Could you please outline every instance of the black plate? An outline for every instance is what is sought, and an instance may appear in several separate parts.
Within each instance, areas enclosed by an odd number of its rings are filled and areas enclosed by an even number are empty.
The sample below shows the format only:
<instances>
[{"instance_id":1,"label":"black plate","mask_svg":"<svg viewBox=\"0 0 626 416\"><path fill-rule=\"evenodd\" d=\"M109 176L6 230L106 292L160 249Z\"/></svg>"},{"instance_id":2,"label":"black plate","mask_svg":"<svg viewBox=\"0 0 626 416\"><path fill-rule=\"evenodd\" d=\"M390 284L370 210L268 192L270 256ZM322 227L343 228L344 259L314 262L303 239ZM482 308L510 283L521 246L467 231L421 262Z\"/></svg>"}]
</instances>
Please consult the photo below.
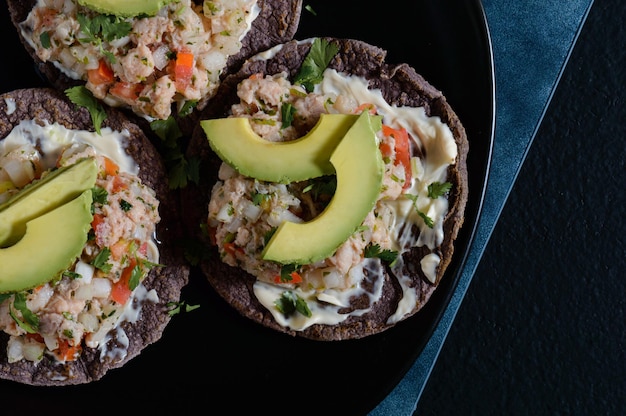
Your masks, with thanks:
<instances>
[{"instance_id":1,"label":"black plate","mask_svg":"<svg viewBox=\"0 0 626 416\"><path fill-rule=\"evenodd\" d=\"M478 222L491 157L494 123L494 87L492 58L489 35L480 0L431 0L393 1L371 8L361 1L309 0L304 5L311 5L316 15L304 9L297 39L315 36L331 36L361 39L388 50L388 62L407 62L444 93L466 127L470 143L469 166L470 191L465 224L459 236L454 259L440 286L422 311L386 332L360 340L326 343L293 338L267 330L239 316L214 294L203 277L195 270L182 296L188 303L201 305L200 309L174 318L160 341L147 349L123 368L113 371L100 381L89 385L55 388L32 387L0 380L3 414L13 409L23 415L39 409L48 412L102 411L107 413L186 414L194 408L214 413L215 409L229 409L228 413L241 414L245 411L302 414L365 414L388 395L406 373L426 344L447 305L456 286ZM3 7L0 28L4 46L0 82L0 92L26 87L37 87L46 85L35 73L32 62L25 52L9 19L7 11Z\"/></svg>"}]
</instances>

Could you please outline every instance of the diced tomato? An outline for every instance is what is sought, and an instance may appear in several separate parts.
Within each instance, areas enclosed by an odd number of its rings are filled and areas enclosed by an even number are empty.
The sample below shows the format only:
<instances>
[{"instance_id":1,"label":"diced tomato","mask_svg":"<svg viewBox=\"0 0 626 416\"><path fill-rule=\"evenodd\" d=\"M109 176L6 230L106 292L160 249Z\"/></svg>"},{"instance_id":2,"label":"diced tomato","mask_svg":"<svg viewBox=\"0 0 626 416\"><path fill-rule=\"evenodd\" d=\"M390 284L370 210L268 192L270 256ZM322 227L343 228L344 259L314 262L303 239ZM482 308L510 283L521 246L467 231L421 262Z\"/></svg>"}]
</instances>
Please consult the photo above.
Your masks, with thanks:
<instances>
[{"instance_id":1,"label":"diced tomato","mask_svg":"<svg viewBox=\"0 0 626 416\"><path fill-rule=\"evenodd\" d=\"M377 110L375 105L371 103L363 103L356 108L354 112L356 114L360 114L364 111L368 111L371 115L375 115L377 114Z\"/></svg>"},{"instance_id":2,"label":"diced tomato","mask_svg":"<svg viewBox=\"0 0 626 416\"><path fill-rule=\"evenodd\" d=\"M28 333L24 335L27 338L32 339L40 343L44 343L45 342L43 337L41 334L37 333Z\"/></svg>"},{"instance_id":3,"label":"diced tomato","mask_svg":"<svg viewBox=\"0 0 626 416\"><path fill-rule=\"evenodd\" d=\"M395 129L383 124L382 129L383 135L393 137L395 142L395 151L396 153L395 164L404 166L405 173L405 181L403 185L403 189L410 188L412 173L410 160L411 156L410 151L410 145L408 133L405 128Z\"/></svg>"},{"instance_id":4,"label":"diced tomato","mask_svg":"<svg viewBox=\"0 0 626 416\"><path fill-rule=\"evenodd\" d=\"M303 280L301 276L298 272L295 271L290 274L291 280L287 281L283 281L283 280L280 275L275 276L274 281L274 282L278 284L285 283L290 283L297 284L302 282Z\"/></svg>"},{"instance_id":5,"label":"diced tomato","mask_svg":"<svg viewBox=\"0 0 626 416\"><path fill-rule=\"evenodd\" d=\"M113 179L112 184L112 189L111 189L113 193L116 193L120 191L128 188L128 184L122 180L119 176L115 176Z\"/></svg>"},{"instance_id":6,"label":"diced tomato","mask_svg":"<svg viewBox=\"0 0 626 416\"><path fill-rule=\"evenodd\" d=\"M39 29L41 27L52 28L54 25L56 16L59 14L59 11L52 8L45 7L47 8L36 8L36 14L39 19L39 24L35 25L35 29Z\"/></svg>"},{"instance_id":7,"label":"diced tomato","mask_svg":"<svg viewBox=\"0 0 626 416\"><path fill-rule=\"evenodd\" d=\"M182 51L177 53L175 65L174 70L174 75L176 86L177 91L182 92L186 90L190 84L192 79L194 66L194 55L191 53Z\"/></svg>"},{"instance_id":8,"label":"diced tomato","mask_svg":"<svg viewBox=\"0 0 626 416\"><path fill-rule=\"evenodd\" d=\"M103 59L99 61L99 67L96 69L92 69L87 71L88 77L89 82L95 85L98 85L112 83L114 80L114 74L112 70Z\"/></svg>"},{"instance_id":9,"label":"diced tomato","mask_svg":"<svg viewBox=\"0 0 626 416\"><path fill-rule=\"evenodd\" d=\"M76 360L79 356L82 350L81 345L72 345L68 340L62 339L58 339L59 346L56 351L58 356L61 361L72 361Z\"/></svg>"},{"instance_id":10,"label":"diced tomato","mask_svg":"<svg viewBox=\"0 0 626 416\"><path fill-rule=\"evenodd\" d=\"M110 296L111 299L121 305L124 305L129 299L132 292L129 285L133 270L137 263L136 258L131 258L128 266L123 270L120 278L117 282L113 283Z\"/></svg>"},{"instance_id":11,"label":"diced tomato","mask_svg":"<svg viewBox=\"0 0 626 416\"><path fill-rule=\"evenodd\" d=\"M94 214L92 219L91 226L94 231L96 235L98 235L100 226L104 221L104 216L100 214Z\"/></svg>"},{"instance_id":12,"label":"diced tomato","mask_svg":"<svg viewBox=\"0 0 626 416\"><path fill-rule=\"evenodd\" d=\"M142 84L123 82L115 82L109 90L110 94L119 98L127 102L131 103L138 99L140 93L143 88Z\"/></svg>"},{"instance_id":13,"label":"diced tomato","mask_svg":"<svg viewBox=\"0 0 626 416\"><path fill-rule=\"evenodd\" d=\"M114 176L118 174L119 172L119 166L111 159L105 156L104 157L104 169L107 176Z\"/></svg>"},{"instance_id":14,"label":"diced tomato","mask_svg":"<svg viewBox=\"0 0 626 416\"><path fill-rule=\"evenodd\" d=\"M382 141L379 146L379 148L383 157L390 157L393 153L391 146L390 147L389 143Z\"/></svg>"},{"instance_id":15,"label":"diced tomato","mask_svg":"<svg viewBox=\"0 0 626 416\"><path fill-rule=\"evenodd\" d=\"M138 251L141 255L146 256L147 254L148 247L148 243L147 242L143 242L138 250Z\"/></svg>"},{"instance_id":16,"label":"diced tomato","mask_svg":"<svg viewBox=\"0 0 626 416\"><path fill-rule=\"evenodd\" d=\"M295 283L301 283L303 279L302 278L300 274L294 271L290 275L292 278L291 283L297 284Z\"/></svg>"},{"instance_id":17,"label":"diced tomato","mask_svg":"<svg viewBox=\"0 0 626 416\"><path fill-rule=\"evenodd\" d=\"M121 259L128 251L129 243L127 240L121 239L109 247L111 254L112 258L117 261Z\"/></svg>"},{"instance_id":18,"label":"diced tomato","mask_svg":"<svg viewBox=\"0 0 626 416\"><path fill-rule=\"evenodd\" d=\"M240 247L237 246L233 243L224 243L224 249L226 252L234 257L237 253L243 254L244 250Z\"/></svg>"}]
</instances>

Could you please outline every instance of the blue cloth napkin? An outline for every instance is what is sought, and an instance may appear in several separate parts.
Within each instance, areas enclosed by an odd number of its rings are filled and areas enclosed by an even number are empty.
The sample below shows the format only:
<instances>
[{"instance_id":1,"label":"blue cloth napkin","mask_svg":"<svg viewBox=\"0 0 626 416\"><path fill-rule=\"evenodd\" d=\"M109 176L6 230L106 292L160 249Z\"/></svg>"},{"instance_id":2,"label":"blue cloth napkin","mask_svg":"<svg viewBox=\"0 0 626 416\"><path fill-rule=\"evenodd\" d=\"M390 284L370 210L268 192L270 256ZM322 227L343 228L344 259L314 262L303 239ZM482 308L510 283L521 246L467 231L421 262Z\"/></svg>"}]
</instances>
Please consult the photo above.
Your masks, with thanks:
<instances>
[{"instance_id":1,"label":"blue cloth napkin","mask_svg":"<svg viewBox=\"0 0 626 416\"><path fill-rule=\"evenodd\" d=\"M403 379L389 395L371 412L369 416L412 415L448 332L489 239L552 96L581 28L594 0L547 1L543 0L482 0L492 41L496 88L496 124L492 160L482 214L478 224L475 238L457 287L439 324L424 350Z\"/></svg>"}]
</instances>

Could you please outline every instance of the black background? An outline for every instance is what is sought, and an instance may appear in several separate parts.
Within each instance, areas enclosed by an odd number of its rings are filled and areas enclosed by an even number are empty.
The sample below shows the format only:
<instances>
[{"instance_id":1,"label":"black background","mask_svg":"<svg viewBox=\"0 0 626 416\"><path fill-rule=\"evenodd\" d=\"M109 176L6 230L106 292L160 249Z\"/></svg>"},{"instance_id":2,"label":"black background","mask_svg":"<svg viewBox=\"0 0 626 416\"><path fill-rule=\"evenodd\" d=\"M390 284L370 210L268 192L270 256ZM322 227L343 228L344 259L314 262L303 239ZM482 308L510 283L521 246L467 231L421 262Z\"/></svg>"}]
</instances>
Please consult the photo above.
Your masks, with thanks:
<instances>
[{"instance_id":1,"label":"black background","mask_svg":"<svg viewBox=\"0 0 626 416\"><path fill-rule=\"evenodd\" d=\"M596 0L592 8L534 141L417 406L417 415L623 415L626 409L626 290L625 201L626 117L624 88L626 84L626 8L622 0Z\"/></svg>"}]
</instances>

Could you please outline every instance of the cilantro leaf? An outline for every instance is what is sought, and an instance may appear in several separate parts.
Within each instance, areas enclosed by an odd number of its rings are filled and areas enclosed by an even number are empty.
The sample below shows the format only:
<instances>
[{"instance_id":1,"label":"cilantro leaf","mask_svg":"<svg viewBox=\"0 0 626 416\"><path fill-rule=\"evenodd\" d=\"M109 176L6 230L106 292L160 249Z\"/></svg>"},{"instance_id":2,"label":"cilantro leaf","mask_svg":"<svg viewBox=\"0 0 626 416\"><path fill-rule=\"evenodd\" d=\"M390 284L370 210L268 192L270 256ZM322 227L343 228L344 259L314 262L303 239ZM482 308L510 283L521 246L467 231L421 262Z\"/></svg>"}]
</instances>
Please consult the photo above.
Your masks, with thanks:
<instances>
[{"instance_id":1,"label":"cilantro leaf","mask_svg":"<svg viewBox=\"0 0 626 416\"><path fill-rule=\"evenodd\" d=\"M95 130L98 134L102 134L100 130L102 123L106 118L106 112L100 103L85 86L75 86L65 90L65 93L72 103L78 106L85 107L89 111Z\"/></svg>"},{"instance_id":2,"label":"cilantro leaf","mask_svg":"<svg viewBox=\"0 0 626 416\"><path fill-rule=\"evenodd\" d=\"M417 204L417 195L409 194L404 194L405 197L413 201L413 205L417 213L424 221L427 226L432 229L434 227L434 223L432 219L428 215L418 209Z\"/></svg>"},{"instance_id":3,"label":"cilantro leaf","mask_svg":"<svg viewBox=\"0 0 626 416\"><path fill-rule=\"evenodd\" d=\"M158 137L169 147L177 147L177 140L182 137L183 134L178 125L173 117L168 117L167 119L163 120L158 119L151 122L150 125L151 128Z\"/></svg>"},{"instance_id":4,"label":"cilantro leaf","mask_svg":"<svg viewBox=\"0 0 626 416\"><path fill-rule=\"evenodd\" d=\"M194 109L197 105L198 104L198 100L187 100L189 101L185 101L181 108L180 108L178 112L179 116L184 117L192 113Z\"/></svg>"},{"instance_id":5,"label":"cilantro leaf","mask_svg":"<svg viewBox=\"0 0 626 416\"><path fill-rule=\"evenodd\" d=\"M73 280L75 279L82 278L82 275L79 273L74 272L69 270L65 270L62 274L63 277L68 277L68 278Z\"/></svg>"},{"instance_id":6,"label":"cilantro leaf","mask_svg":"<svg viewBox=\"0 0 626 416\"><path fill-rule=\"evenodd\" d=\"M432 219L426 214L420 211L418 211L418 215L422 218L427 226L432 229L434 227L434 223Z\"/></svg>"},{"instance_id":7,"label":"cilantro leaf","mask_svg":"<svg viewBox=\"0 0 626 416\"><path fill-rule=\"evenodd\" d=\"M364 255L367 258L378 258L387 263L392 264L396 260L398 256L398 252L393 250L386 249L382 251L379 244L370 244L365 248Z\"/></svg>"},{"instance_id":8,"label":"cilantro leaf","mask_svg":"<svg viewBox=\"0 0 626 416\"><path fill-rule=\"evenodd\" d=\"M44 49L48 49L52 46L51 45L50 35L48 31L43 31L40 36L40 40L41 44Z\"/></svg>"},{"instance_id":9,"label":"cilantro leaf","mask_svg":"<svg viewBox=\"0 0 626 416\"><path fill-rule=\"evenodd\" d=\"M296 112L296 109L292 104L288 103L283 103L281 107L282 129L289 127L292 124L294 116Z\"/></svg>"},{"instance_id":10,"label":"cilantro leaf","mask_svg":"<svg viewBox=\"0 0 626 416\"><path fill-rule=\"evenodd\" d=\"M80 26L80 32L82 36L77 38L82 43L88 43L98 48L100 53L104 55L112 64L116 62L114 54L104 49L104 42L110 42L117 39L120 39L130 34L132 27L131 23L113 15L98 15L92 18L80 13L76 16Z\"/></svg>"},{"instance_id":11,"label":"cilantro leaf","mask_svg":"<svg viewBox=\"0 0 626 416\"><path fill-rule=\"evenodd\" d=\"M168 302L167 305L168 308L173 308L168 311L168 315L171 316L177 315L183 311L186 312L190 312L200 307L200 305L191 305L187 304L184 300L179 302Z\"/></svg>"},{"instance_id":12,"label":"cilantro leaf","mask_svg":"<svg viewBox=\"0 0 626 416\"><path fill-rule=\"evenodd\" d=\"M163 152L168 172L168 181L170 189L185 188L190 180L195 183L199 183L199 175L200 161L199 157L194 157L187 159L183 153L180 139L184 136L173 116L171 116L164 120L155 120L150 123L151 128L157 136L161 139L161 143L164 147Z\"/></svg>"},{"instance_id":13,"label":"cilantro leaf","mask_svg":"<svg viewBox=\"0 0 626 416\"><path fill-rule=\"evenodd\" d=\"M131 272L131 275L128 284L131 291L135 289L139 284L141 280L143 275L143 271L139 264L136 264L133 268Z\"/></svg>"},{"instance_id":14,"label":"cilantro leaf","mask_svg":"<svg viewBox=\"0 0 626 416\"><path fill-rule=\"evenodd\" d=\"M109 42L123 37L129 35L132 29L132 25L130 22L123 20L119 17L112 15L97 15L92 18L79 13L77 19L80 25L81 34L85 35L78 40L84 43L90 43L99 46L103 40Z\"/></svg>"},{"instance_id":15,"label":"cilantro leaf","mask_svg":"<svg viewBox=\"0 0 626 416\"><path fill-rule=\"evenodd\" d=\"M305 58L299 71L296 75L293 83L302 85L308 93L313 91L315 85L322 81L324 71L332 59L337 53L339 49L337 45L331 43L324 39L315 38L312 44L309 52Z\"/></svg>"},{"instance_id":16,"label":"cilantro leaf","mask_svg":"<svg viewBox=\"0 0 626 416\"><path fill-rule=\"evenodd\" d=\"M39 319L36 314L29 310L26 303L26 297L23 292L19 292L14 295L13 307L18 310L22 314L23 320L21 320L17 317L12 308L9 309L9 313L11 317L16 323L20 327L29 333L36 333L39 326Z\"/></svg>"},{"instance_id":17,"label":"cilantro leaf","mask_svg":"<svg viewBox=\"0 0 626 416\"><path fill-rule=\"evenodd\" d=\"M107 273L111 270L112 266L111 264L107 262L111 254L110 249L106 247L101 251L100 251L92 261L91 264L95 267L101 270L106 273Z\"/></svg>"},{"instance_id":18,"label":"cilantro leaf","mask_svg":"<svg viewBox=\"0 0 626 416\"><path fill-rule=\"evenodd\" d=\"M274 302L277 309L287 317L288 317L297 312L298 312L307 317L311 317L312 313L307 304L306 301L292 291L286 291L281 294L281 297Z\"/></svg>"},{"instance_id":19,"label":"cilantro leaf","mask_svg":"<svg viewBox=\"0 0 626 416\"><path fill-rule=\"evenodd\" d=\"M133 205L127 201L123 199L122 198L119 202L120 208L123 210L121 211L127 212L132 209Z\"/></svg>"},{"instance_id":20,"label":"cilantro leaf","mask_svg":"<svg viewBox=\"0 0 626 416\"><path fill-rule=\"evenodd\" d=\"M95 204L99 204L103 205L106 204L108 196L108 191L100 186L96 186L92 188L92 193L93 203Z\"/></svg>"},{"instance_id":21,"label":"cilantro leaf","mask_svg":"<svg viewBox=\"0 0 626 416\"><path fill-rule=\"evenodd\" d=\"M436 199L439 197L444 195L451 189L452 185L450 182L445 182L443 183L439 182L434 182L428 185L428 197L432 199Z\"/></svg>"},{"instance_id":22,"label":"cilantro leaf","mask_svg":"<svg viewBox=\"0 0 626 416\"><path fill-rule=\"evenodd\" d=\"M295 264L286 264L281 267L280 275L280 279L281 283L288 283L292 281L293 280L292 273L297 271L300 267L299 265Z\"/></svg>"},{"instance_id":23,"label":"cilantro leaf","mask_svg":"<svg viewBox=\"0 0 626 416\"><path fill-rule=\"evenodd\" d=\"M262 193L255 191L252 194L252 201L253 205L258 206L262 204L264 202L270 199L271 199L271 195L266 193Z\"/></svg>"},{"instance_id":24,"label":"cilantro leaf","mask_svg":"<svg viewBox=\"0 0 626 416\"><path fill-rule=\"evenodd\" d=\"M277 227L272 227L264 236L264 245L267 245L275 233L277 229Z\"/></svg>"}]
</instances>

